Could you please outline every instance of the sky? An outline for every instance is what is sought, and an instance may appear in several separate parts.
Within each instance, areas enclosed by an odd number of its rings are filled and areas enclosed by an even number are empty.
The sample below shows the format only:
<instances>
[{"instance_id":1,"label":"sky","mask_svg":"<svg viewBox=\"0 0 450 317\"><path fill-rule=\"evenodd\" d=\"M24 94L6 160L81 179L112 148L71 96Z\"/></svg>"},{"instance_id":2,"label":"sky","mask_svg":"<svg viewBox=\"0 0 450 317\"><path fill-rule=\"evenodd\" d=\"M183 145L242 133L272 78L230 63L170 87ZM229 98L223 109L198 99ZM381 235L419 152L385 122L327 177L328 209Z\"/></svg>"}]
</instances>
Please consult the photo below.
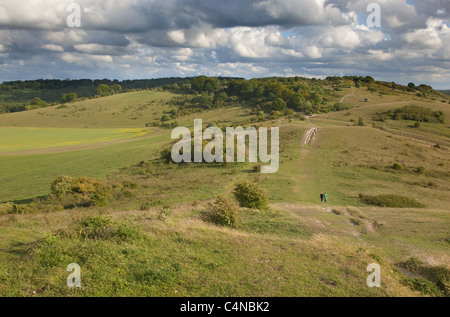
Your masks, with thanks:
<instances>
[{"instance_id":1,"label":"sky","mask_svg":"<svg viewBox=\"0 0 450 317\"><path fill-rule=\"evenodd\" d=\"M348 75L371 76L379 80L432 85L434 89L450 89L450 0L199 0L0 0L0 81L64 78L119 79L131 79L202 75L253 78L276 76L296 76L321 78ZM368 4L379 4L380 12L380 27L368 23L368 16L376 11L368 12Z\"/></svg>"}]
</instances>

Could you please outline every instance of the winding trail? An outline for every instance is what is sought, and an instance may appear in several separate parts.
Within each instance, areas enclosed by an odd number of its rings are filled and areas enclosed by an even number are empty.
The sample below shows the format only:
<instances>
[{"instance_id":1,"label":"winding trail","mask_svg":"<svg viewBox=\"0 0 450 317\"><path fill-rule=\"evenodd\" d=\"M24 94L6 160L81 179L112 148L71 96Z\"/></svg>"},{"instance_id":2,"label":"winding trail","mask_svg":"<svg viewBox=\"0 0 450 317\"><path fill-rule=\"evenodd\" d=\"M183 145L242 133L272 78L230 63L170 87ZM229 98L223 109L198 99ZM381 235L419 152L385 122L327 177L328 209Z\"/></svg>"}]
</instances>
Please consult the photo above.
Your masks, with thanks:
<instances>
[{"instance_id":1,"label":"winding trail","mask_svg":"<svg viewBox=\"0 0 450 317\"><path fill-rule=\"evenodd\" d=\"M356 89L355 87L352 92L349 94L343 97L340 101L341 103L345 101L345 99L349 97L355 93Z\"/></svg>"}]
</instances>

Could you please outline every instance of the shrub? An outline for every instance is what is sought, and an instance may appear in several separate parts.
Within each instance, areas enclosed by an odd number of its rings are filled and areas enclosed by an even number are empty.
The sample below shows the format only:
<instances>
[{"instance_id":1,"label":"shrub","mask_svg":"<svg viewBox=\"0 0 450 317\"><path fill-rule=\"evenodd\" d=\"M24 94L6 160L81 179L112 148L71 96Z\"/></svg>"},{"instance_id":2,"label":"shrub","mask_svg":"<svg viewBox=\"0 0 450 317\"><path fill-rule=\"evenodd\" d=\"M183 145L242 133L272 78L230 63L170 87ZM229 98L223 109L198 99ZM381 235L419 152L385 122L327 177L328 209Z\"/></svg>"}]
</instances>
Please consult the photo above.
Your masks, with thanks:
<instances>
[{"instance_id":1,"label":"shrub","mask_svg":"<svg viewBox=\"0 0 450 317\"><path fill-rule=\"evenodd\" d=\"M238 206L231 198L220 195L215 198L214 202L208 204L209 213L209 217L212 222L218 225L223 226L236 227L238 223Z\"/></svg>"},{"instance_id":2,"label":"shrub","mask_svg":"<svg viewBox=\"0 0 450 317\"><path fill-rule=\"evenodd\" d=\"M33 207L32 209L29 205L17 204L16 204L9 202L5 203L0 204L0 215L9 214L25 214L34 212Z\"/></svg>"},{"instance_id":3,"label":"shrub","mask_svg":"<svg viewBox=\"0 0 450 317\"><path fill-rule=\"evenodd\" d=\"M171 149L169 148L164 148L160 153L160 157L165 163L169 163L172 162Z\"/></svg>"},{"instance_id":4,"label":"shrub","mask_svg":"<svg viewBox=\"0 0 450 317\"><path fill-rule=\"evenodd\" d=\"M158 215L158 219L160 220L164 220L172 214L172 210L171 210L169 205L164 205L160 211Z\"/></svg>"},{"instance_id":5,"label":"shrub","mask_svg":"<svg viewBox=\"0 0 450 317\"><path fill-rule=\"evenodd\" d=\"M58 197L58 203L62 203L65 208L72 208L78 206L82 206L86 207L91 206L105 206L110 195L110 189L105 182L86 177L73 178L68 176L60 176L52 182L51 189L52 193Z\"/></svg>"},{"instance_id":6,"label":"shrub","mask_svg":"<svg viewBox=\"0 0 450 317\"><path fill-rule=\"evenodd\" d=\"M76 234L81 238L87 239L100 240L110 240L118 242L125 241L135 240L143 237L138 228L122 222L117 222L107 218L97 215L93 216L89 216L80 221L78 225L75 229Z\"/></svg>"},{"instance_id":7,"label":"shrub","mask_svg":"<svg viewBox=\"0 0 450 317\"><path fill-rule=\"evenodd\" d=\"M257 183L246 180L243 180L236 185L233 193L241 206L252 208L260 209L265 207L267 203L267 194L265 190L260 187Z\"/></svg>"},{"instance_id":8,"label":"shrub","mask_svg":"<svg viewBox=\"0 0 450 317\"><path fill-rule=\"evenodd\" d=\"M420 174L425 174L425 168L423 166L419 166L417 169L417 173Z\"/></svg>"},{"instance_id":9,"label":"shrub","mask_svg":"<svg viewBox=\"0 0 450 317\"><path fill-rule=\"evenodd\" d=\"M388 111L381 113L377 113L377 116L387 119L398 120L411 120L419 122L423 122L444 123L445 121L445 114L441 111L434 111L430 108L424 108L416 106L404 106L406 107L396 109L392 109Z\"/></svg>"},{"instance_id":10,"label":"shrub","mask_svg":"<svg viewBox=\"0 0 450 317\"><path fill-rule=\"evenodd\" d=\"M24 214L31 213L34 211L27 205L25 205L13 204L13 206L10 212L12 214Z\"/></svg>"},{"instance_id":11,"label":"shrub","mask_svg":"<svg viewBox=\"0 0 450 317\"><path fill-rule=\"evenodd\" d=\"M75 178L68 176L60 176L54 180L51 185L51 190L54 195L61 196L67 194L73 193L84 194L88 194L106 190L106 183L102 181L96 180L92 178L87 177L83 177Z\"/></svg>"},{"instance_id":12,"label":"shrub","mask_svg":"<svg viewBox=\"0 0 450 317\"><path fill-rule=\"evenodd\" d=\"M373 196L364 195L360 194L359 196L363 203L380 207L406 208L423 208L426 206L421 203L407 197L402 196L398 195L389 194Z\"/></svg>"},{"instance_id":13,"label":"shrub","mask_svg":"<svg viewBox=\"0 0 450 317\"><path fill-rule=\"evenodd\" d=\"M365 118L359 117L358 122L358 126L365 126L366 125L364 119Z\"/></svg>"},{"instance_id":14,"label":"shrub","mask_svg":"<svg viewBox=\"0 0 450 317\"><path fill-rule=\"evenodd\" d=\"M418 291L424 294L438 297L442 296L438 288L435 284L428 280L422 277L416 277L412 278L406 278L403 282L404 284L408 286L413 290Z\"/></svg>"},{"instance_id":15,"label":"shrub","mask_svg":"<svg viewBox=\"0 0 450 317\"><path fill-rule=\"evenodd\" d=\"M59 176L52 182L51 187L51 192L55 195L59 196L63 195L67 193L71 193L72 191L73 178L69 176Z\"/></svg>"},{"instance_id":16,"label":"shrub","mask_svg":"<svg viewBox=\"0 0 450 317\"><path fill-rule=\"evenodd\" d=\"M90 199L90 205L93 206L106 206L108 199L107 194L100 192L96 192L94 193L93 193Z\"/></svg>"},{"instance_id":17,"label":"shrub","mask_svg":"<svg viewBox=\"0 0 450 317\"><path fill-rule=\"evenodd\" d=\"M259 164L254 166L253 167L253 171L256 173L260 173L261 171L261 165Z\"/></svg>"},{"instance_id":18,"label":"shrub","mask_svg":"<svg viewBox=\"0 0 450 317\"><path fill-rule=\"evenodd\" d=\"M416 278L406 279L404 282L413 289L431 295L448 297L450 293L450 270L444 266L429 266L416 257L412 257L398 264L401 267L408 271L412 275L421 278Z\"/></svg>"},{"instance_id":19,"label":"shrub","mask_svg":"<svg viewBox=\"0 0 450 317\"><path fill-rule=\"evenodd\" d=\"M349 104L340 102L336 103L331 107L331 110L337 112L335 111L340 111L347 110L353 108L353 106Z\"/></svg>"},{"instance_id":20,"label":"shrub","mask_svg":"<svg viewBox=\"0 0 450 317\"><path fill-rule=\"evenodd\" d=\"M208 123L206 127L208 128L211 127L218 127L218 126L217 122L212 122Z\"/></svg>"},{"instance_id":21,"label":"shrub","mask_svg":"<svg viewBox=\"0 0 450 317\"><path fill-rule=\"evenodd\" d=\"M86 194L90 194L98 192L103 192L106 188L106 183L102 181L96 180L92 178L86 177L80 177L78 178L74 178L73 180L72 189L72 193Z\"/></svg>"},{"instance_id":22,"label":"shrub","mask_svg":"<svg viewBox=\"0 0 450 317\"><path fill-rule=\"evenodd\" d=\"M404 170L404 166L400 163L394 163L392 168L396 170Z\"/></svg>"},{"instance_id":23,"label":"shrub","mask_svg":"<svg viewBox=\"0 0 450 317\"><path fill-rule=\"evenodd\" d=\"M7 203L1 203L0 206L0 215L9 214L10 214L13 208L14 204L10 202L5 202Z\"/></svg>"}]
</instances>

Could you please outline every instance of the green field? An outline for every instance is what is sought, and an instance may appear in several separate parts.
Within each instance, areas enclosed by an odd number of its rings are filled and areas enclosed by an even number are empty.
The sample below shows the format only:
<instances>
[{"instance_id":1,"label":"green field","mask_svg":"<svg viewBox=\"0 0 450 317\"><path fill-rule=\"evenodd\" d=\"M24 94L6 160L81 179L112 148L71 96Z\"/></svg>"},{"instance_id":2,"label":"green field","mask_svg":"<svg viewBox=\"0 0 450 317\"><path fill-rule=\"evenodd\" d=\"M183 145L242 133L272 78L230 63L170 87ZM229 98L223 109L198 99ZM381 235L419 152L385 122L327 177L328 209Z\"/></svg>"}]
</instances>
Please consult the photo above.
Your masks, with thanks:
<instances>
[{"instance_id":1,"label":"green field","mask_svg":"<svg viewBox=\"0 0 450 317\"><path fill-rule=\"evenodd\" d=\"M228 107L181 116L176 119L179 125L191 127L195 118L202 118L204 124L216 122L222 127L234 125L280 127L280 168L276 174L259 174L254 163L202 164L171 164L160 159L160 151L171 143L170 130L159 127L146 127L146 123L158 120L171 109L170 100L178 95L167 92L143 91L77 102L63 109L52 107L0 116L0 200L28 203L29 213L0 212L0 296L448 296L450 276L450 197L450 138L448 124L425 123L413 129L410 122L391 120L383 123L372 121L372 114L411 104L442 111L450 119L449 105L437 100L420 98L411 93L389 95L349 88L339 92L330 103L343 99L356 107L348 110L317 115L304 121L284 117L257 123L248 121L255 116L245 107ZM221 194L231 196L236 182L245 179L255 181L268 192L268 209L258 210L240 208L238 228L219 227L205 218L214 195ZM46 202L44 197L51 193L50 184L59 175L95 177L109 186L111 196L106 204L91 207L71 206L70 197L52 197ZM400 208L369 206L359 195L377 197L405 197L420 204L424 208ZM82 289L69 289L65 283L67 276L66 266L74 261L82 267ZM382 267L382 288L368 288L366 266L376 262ZM81 223L91 221L84 230L108 229L103 236L80 236ZM304 144L305 132L316 127L320 128L311 143ZM328 204L320 203L319 192L328 192ZM364 118L366 126L356 126L350 119Z\"/></svg>"},{"instance_id":2,"label":"green field","mask_svg":"<svg viewBox=\"0 0 450 317\"><path fill-rule=\"evenodd\" d=\"M166 143L166 136L155 135L137 140L132 140L128 142L104 146L92 149L56 153L0 156L0 200L21 200L46 195L50 193L49 188L50 183L59 175L88 176L93 177L103 178L112 173L117 172L120 168L131 165L155 155L158 151L160 147Z\"/></svg>"},{"instance_id":3,"label":"green field","mask_svg":"<svg viewBox=\"0 0 450 317\"><path fill-rule=\"evenodd\" d=\"M0 128L0 138L2 141L0 145L0 153L40 149L57 148L69 146L97 143L127 139L143 136L151 132L151 129L86 129L64 128L3 128Z\"/></svg>"}]
</instances>

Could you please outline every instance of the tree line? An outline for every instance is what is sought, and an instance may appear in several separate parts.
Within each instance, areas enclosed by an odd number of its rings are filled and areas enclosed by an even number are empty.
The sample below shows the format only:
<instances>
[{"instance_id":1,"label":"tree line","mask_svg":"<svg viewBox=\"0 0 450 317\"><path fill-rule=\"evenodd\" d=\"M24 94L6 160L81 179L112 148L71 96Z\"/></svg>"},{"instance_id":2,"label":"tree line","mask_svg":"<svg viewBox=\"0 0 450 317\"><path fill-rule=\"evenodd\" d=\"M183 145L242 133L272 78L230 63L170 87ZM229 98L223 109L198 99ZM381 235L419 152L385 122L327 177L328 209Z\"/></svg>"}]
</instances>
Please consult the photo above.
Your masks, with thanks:
<instances>
[{"instance_id":1,"label":"tree line","mask_svg":"<svg viewBox=\"0 0 450 317\"><path fill-rule=\"evenodd\" d=\"M173 78L142 79L136 80L120 80L99 79L93 80L89 79L67 80L51 79L52 80L43 79L23 81L8 81L0 84L0 113L21 111L33 109L33 98L37 97L43 101L39 105L46 105L69 102L73 101L78 98L91 98L97 95L102 96L110 94L124 92L141 89L149 89L177 83L181 85L191 79L175 77ZM106 85L110 88L107 89L102 85ZM100 84L102 88L98 91Z\"/></svg>"},{"instance_id":2,"label":"tree line","mask_svg":"<svg viewBox=\"0 0 450 317\"><path fill-rule=\"evenodd\" d=\"M308 115L333 111L340 111L350 109L353 105L337 102L331 102L340 96L339 91L346 88L367 88L367 91L385 93L391 91L416 93L418 97L437 98L448 97L426 85L417 86L413 83L403 86L398 84L378 81L369 76L332 76L322 79L297 77L276 77L253 79L247 79L231 77L216 77L199 76L182 78L178 77L168 78L129 80L118 81L105 79L99 80L82 79L78 80L42 80L5 82L0 85L0 113L21 111L43 107L53 104L73 102L78 99L98 97L143 89L151 89L155 88L177 92L180 96L173 104L177 109L170 116L174 117L200 110L211 109L228 106L242 106L249 107L262 120L267 114L275 117L281 115L292 115L299 113ZM170 117L166 115L162 121L169 121Z\"/></svg>"}]
</instances>

